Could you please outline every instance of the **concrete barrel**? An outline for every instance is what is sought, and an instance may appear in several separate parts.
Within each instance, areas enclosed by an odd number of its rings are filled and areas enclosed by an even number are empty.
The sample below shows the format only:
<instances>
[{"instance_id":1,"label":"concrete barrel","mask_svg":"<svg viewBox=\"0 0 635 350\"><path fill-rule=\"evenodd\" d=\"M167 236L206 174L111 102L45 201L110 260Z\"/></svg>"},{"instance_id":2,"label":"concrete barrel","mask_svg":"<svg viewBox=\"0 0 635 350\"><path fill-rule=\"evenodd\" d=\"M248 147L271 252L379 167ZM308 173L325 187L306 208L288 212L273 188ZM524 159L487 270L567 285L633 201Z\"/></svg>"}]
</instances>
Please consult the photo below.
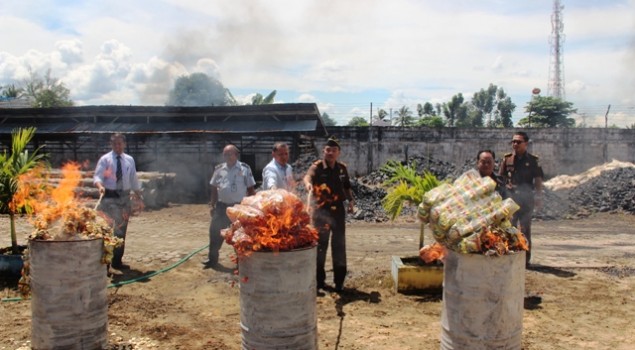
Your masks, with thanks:
<instances>
[{"instance_id":1,"label":"concrete barrel","mask_svg":"<svg viewBox=\"0 0 635 350\"><path fill-rule=\"evenodd\" d=\"M240 288L240 314L242 333L242 348L263 350L272 349L317 350L316 271L317 246L310 248L277 253L269 252L255 252L239 262Z\"/></svg>"},{"instance_id":2,"label":"concrete barrel","mask_svg":"<svg viewBox=\"0 0 635 350\"><path fill-rule=\"evenodd\" d=\"M42 241L34 240L29 242L30 269L32 296L31 306L32 312L32 330L31 341L33 349L79 349L103 349L107 347L107 326L108 320L107 285L108 281L106 267L101 262L103 251L103 239L91 239L89 240L63 241Z\"/></svg>"},{"instance_id":3,"label":"concrete barrel","mask_svg":"<svg viewBox=\"0 0 635 350\"><path fill-rule=\"evenodd\" d=\"M490 257L477 254L463 254L448 250L444 266L443 298L441 324L441 349L469 349L473 350L500 349L521 349L522 328L524 305L525 275L525 251L507 255Z\"/></svg>"}]
</instances>

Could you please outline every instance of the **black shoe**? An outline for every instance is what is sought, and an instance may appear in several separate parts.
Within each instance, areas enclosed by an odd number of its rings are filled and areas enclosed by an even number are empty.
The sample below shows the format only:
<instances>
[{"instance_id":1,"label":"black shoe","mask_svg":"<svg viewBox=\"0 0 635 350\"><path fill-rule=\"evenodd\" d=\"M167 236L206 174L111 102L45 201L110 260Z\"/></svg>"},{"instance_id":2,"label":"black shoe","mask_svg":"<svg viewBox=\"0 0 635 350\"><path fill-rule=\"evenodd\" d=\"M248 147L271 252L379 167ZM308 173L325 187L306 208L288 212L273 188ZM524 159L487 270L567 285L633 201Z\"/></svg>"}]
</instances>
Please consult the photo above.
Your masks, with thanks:
<instances>
[{"instance_id":1,"label":"black shoe","mask_svg":"<svg viewBox=\"0 0 635 350\"><path fill-rule=\"evenodd\" d=\"M129 265L121 263L112 263L111 267L118 270L129 269L130 267Z\"/></svg>"},{"instance_id":2,"label":"black shoe","mask_svg":"<svg viewBox=\"0 0 635 350\"><path fill-rule=\"evenodd\" d=\"M335 291L336 293L340 293L344 292L344 288L343 285L339 285L339 284L335 286Z\"/></svg>"},{"instance_id":3,"label":"black shoe","mask_svg":"<svg viewBox=\"0 0 635 350\"><path fill-rule=\"evenodd\" d=\"M211 268L214 267L218 265L218 261L216 260L207 260L201 263L207 268Z\"/></svg>"}]
</instances>

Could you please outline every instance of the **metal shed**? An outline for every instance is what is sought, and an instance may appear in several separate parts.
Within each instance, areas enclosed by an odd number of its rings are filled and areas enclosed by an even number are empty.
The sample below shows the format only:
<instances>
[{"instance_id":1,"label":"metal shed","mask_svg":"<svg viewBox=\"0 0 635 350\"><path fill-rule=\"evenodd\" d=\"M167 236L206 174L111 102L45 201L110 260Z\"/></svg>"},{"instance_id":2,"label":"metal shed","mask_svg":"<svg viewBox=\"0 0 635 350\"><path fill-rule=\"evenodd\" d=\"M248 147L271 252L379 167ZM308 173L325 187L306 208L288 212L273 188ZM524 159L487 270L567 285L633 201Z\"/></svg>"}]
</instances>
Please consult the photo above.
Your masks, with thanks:
<instances>
[{"instance_id":1,"label":"metal shed","mask_svg":"<svg viewBox=\"0 0 635 350\"><path fill-rule=\"evenodd\" d=\"M214 166L222 161L222 148L229 143L235 144L241 151L241 160L251 166L256 180L260 180L261 170L271 158L271 147L275 141L286 141L290 146L291 162L303 153L315 152L314 140L326 138L327 132L316 104L312 103L208 107L114 106L91 106L56 108L0 108L0 146L3 150L10 147L10 134L17 127L35 126L37 130L32 147L44 146L52 165L56 167L70 160L86 165L86 169L93 169L98 157L110 150L109 141L111 133L118 132L125 134L127 139L127 152L136 158L138 171L176 172L178 181L186 193L197 197L206 188Z\"/></svg>"}]
</instances>

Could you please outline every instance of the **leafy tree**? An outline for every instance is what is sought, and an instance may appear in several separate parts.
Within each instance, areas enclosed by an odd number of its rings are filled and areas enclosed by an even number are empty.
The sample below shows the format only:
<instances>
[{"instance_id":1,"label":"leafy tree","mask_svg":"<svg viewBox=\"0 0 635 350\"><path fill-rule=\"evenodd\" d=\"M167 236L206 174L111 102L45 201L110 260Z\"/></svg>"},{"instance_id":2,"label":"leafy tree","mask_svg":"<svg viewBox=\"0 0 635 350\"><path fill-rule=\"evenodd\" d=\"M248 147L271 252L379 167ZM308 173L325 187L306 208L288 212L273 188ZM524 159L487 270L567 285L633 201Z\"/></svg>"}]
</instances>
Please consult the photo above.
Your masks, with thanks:
<instances>
[{"instance_id":1,"label":"leafy tree","mask_svg":"<svg viewBox=\"0 0 635 350\"><path fill-rule=\"evenodd\" d=\"M7 85L3 87L2 88L2 92L0 96L7 98L16 98L20 97L24 90L25 89L17 87L13 84L9 85Z\"/></svg>"},{"instance_id":2,"label":"leafy tree","mask_svg":"<svg viewBox=\"0 0 635 350\"><path fill-rule=\"evenodd\" d=\"M435 115L433 116L425 116L419 119L416 123L417 126L423 126L435 128L439 128L445 126L445 121L439 116Z\"/></svg>"},{"instance_id":3,"label":"leafy tree","mask_svg":"<svg viewBox=\"0 0 635 350\"><path fill-rule=\"evenodd\" d=\"M43 78L32 71L30 71L30 78L26 82L25 94L33 99L32 107L37 108L68 107L73 106L73 102L70 98L70 90L64 86L65 85L56 78L51 76L51 71L49 68Z\"/></svg>"},{"instance_id":4,"label":"leafy tree","mask_svg":"<svg viewBox=\"0 0 635 350\"><path fill-rule=\"evenodd\" d=\"M411 112L408 107L404 106L402 106L397 113L396 124L398 126L404 127L407 126L412 126L414 123L414 119Z\"/></svg>"},{"instance_id":5,"label":"leafy tree","mask_svg":"<svg viewBox=\"0 0 635 350\"><path fill-rule=\"evenodd\" d=\"M495 104L496 93L498 89L495 84L490 84L487 89L482 89L478 92L473 95L471 103L475 107L477 111L476 116L483 121L487 115L487 126L492 126L492 116Z\"/></svg>"},{"instance_id":6,"label":"leafy tree","mask_svg":"<svg viewBox=\"0 0 635 350\"><path fill-rule=\"evenodd\" d=\"M265 97L264 97L259 93L252 97L252 105L258 105L273 104L274 102L275 96L277 92L276 90L273 90L270 94Z\"/></svg>"},{"instance_id":7,"label":"leafy tree","mask_svg":"<svg viewBox=\"0 0 635 350\"><path fill-rule=\"evenodd\" d=\"M520 120L518 124L521 126L540 127L560 127L567 128L575 126L575 119L568 116L578 111L573 108L573 103L551 96L536 96L526 105L525 109L528 113L528 116Z\"/></svg>"},{"instance_id":8,"label":"leafy tree","mask_svg":"<svg viewBox=\"0 0 635 350\"><path fill-rule=\"evenodd\" d=\"M357 116L351 119L347 125L350 126L369 126L369 125L368 121L365 118Z\"/></svg>"},{"instance_id":9,"label":"leafy tree","mask_svg":"<svg viewBox=\"0 0 635 350\"><path fill-rule=\"evenodd\" d=\"M460 126L468 126L468 121L467 108L464 102L464 98L462 93L458 93L458 94L452 97L450 102L443 104L443 113L447 120L447 124L449 127Z\"/></svg>"},{"instance_id":10,"label":"leafy tree","mask_svg":"<svg viewBox=\"0 0 635 350\"><path fill-rule=\"evenodd\" d=\"M175 82L174 88L170 92L166 105L173 106L223 106L230 105L236 101L220 81L203 73L194 73L188 76L181 76Z\"/></svg>"},{"instance_id":11,"label":"leafy tree","mask_svg":"<svg viewBox=\"0 0 635 350\"><path fill-rule=\"evenodd\" d=\"M499 88L497 92L497 109L492 127L498 127L509 128L513 127L512 114L516 107L516 105L512 102L510 97L506 95L503 89Z\"/></svg>"},{"instance_id":12,"label":"leafy tree","mask_svg":"<svg viewBox=\"0 0 635 350\"><path fill-rule=\"evenodd\" d=\"M420 118L434 116L438 116L437 112L434 108L434 106L429 102L424 103L426 104L420 105L422 104L417 104L417 111L418 115Z\"/></svg>"},{"instance_id":13,"label":"leafy tree","mask_svg":"<svg viewBox=\"0 0 635 350\"><path fill-rule=\"evenodd\" d=\"M336 121L331 118L330 117L326 112L324 112L321 117L325 126L334 126L338 123Z\"/></svg>"},{"instance_id":14,"label":"leafy tree","mask_svg":"<svg viewBox=\"0 0 635 350\"><path fill-rule=\"evenodd\" d=\"M377 121L385 121L388 116L388 113L383 109L379 109L377 112L377 114L373 116L373 119Z\"/></svg>"}]
</instances>

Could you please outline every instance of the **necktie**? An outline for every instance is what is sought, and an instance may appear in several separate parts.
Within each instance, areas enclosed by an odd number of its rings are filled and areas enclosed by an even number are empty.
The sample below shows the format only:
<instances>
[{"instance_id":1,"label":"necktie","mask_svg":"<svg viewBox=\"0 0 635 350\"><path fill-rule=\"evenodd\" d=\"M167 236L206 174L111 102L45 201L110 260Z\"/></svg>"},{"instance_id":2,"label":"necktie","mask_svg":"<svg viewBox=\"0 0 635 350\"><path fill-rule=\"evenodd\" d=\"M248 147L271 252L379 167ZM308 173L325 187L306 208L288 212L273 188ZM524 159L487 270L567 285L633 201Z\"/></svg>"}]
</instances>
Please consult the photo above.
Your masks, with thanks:
<instances>
[{"instance_id":1,"label":"necktie","mask_svg":"<svg viewBox=\"0 0 635 350\"><path fill-rule=\"evenodd\" d=\"M122 169L121 156L119 155L117 155L117 161L116 178L116 182L117 190L121 190L123 189L122 176L123 174Z\"/></svg>"}]
</instances>

